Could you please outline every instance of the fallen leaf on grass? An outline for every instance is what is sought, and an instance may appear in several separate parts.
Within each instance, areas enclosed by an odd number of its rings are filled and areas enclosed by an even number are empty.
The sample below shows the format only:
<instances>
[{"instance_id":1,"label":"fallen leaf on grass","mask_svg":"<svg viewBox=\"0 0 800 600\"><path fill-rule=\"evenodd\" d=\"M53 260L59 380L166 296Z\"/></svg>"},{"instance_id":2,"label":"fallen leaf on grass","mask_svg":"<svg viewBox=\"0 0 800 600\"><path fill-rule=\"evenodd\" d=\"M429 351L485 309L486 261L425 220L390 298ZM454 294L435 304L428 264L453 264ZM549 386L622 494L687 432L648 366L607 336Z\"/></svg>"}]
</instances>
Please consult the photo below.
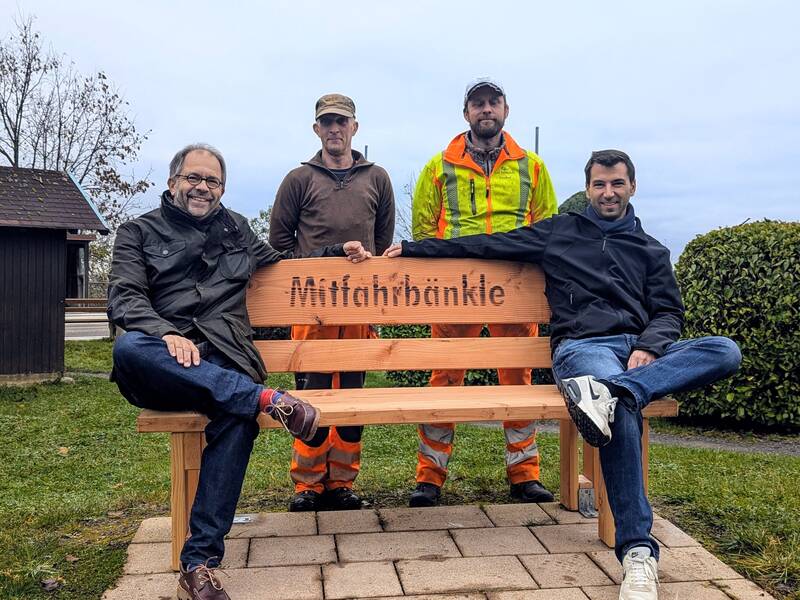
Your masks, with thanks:
<instances>
[{"instance_id":1,"label":"fallen leaf on grass","mask_svg":"<svg viewBox=\"0 0 800 600\"><path fill-rule=\"evenodd\" d=\"M124 516L124 512L122 511L108 511L107 515L112 518L118 518Z\"/></svg>"},{"instance_id":2,"label":"fallen leaf on grass","mask_svg":"<svg viewBox=\"0 0 800 600\"><path fill-rule=\"evenodd\" d=\"M80 560L79 559L79 558L73 555L69 554L65 556L65 560L70 563L74 563Z\"/></svg>"},{"instance_id":3,"label":"fallen leaf on grass","mask_svg":"<svg viewBox=\"0 0 800 600\"><path fill-rule=\"evenodd\" d=\"M70 449L67 447L59 447L58 450L58 454L65 456L70 452Z\"/></svg>"},{"instance_id":4,"label":"fallen leaf on grass","mask_svg":"<svg viewBox=\"0 0 800 600\"><path fill-rule=\"evenodd\" d=\"M44 591L48 592L52 592L57 590L64 583L64 579L61 577L51 578L45 579L41 581L41 585Z\"/></svg>"}]
</instances>

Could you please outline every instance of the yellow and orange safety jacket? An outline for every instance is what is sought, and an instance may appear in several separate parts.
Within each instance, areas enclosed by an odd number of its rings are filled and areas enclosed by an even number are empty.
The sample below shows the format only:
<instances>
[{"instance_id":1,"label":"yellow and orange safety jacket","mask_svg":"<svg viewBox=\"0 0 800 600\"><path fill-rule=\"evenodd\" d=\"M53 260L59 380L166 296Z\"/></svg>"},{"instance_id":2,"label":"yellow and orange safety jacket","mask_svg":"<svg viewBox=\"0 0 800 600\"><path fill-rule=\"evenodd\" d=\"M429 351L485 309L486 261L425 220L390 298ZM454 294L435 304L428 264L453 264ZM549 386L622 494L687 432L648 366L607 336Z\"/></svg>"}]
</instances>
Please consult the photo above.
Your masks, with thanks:
<instances>
[{"instance_id":1,"label":"yellow and orange safety jacket","mask_svg":"<svg viewBox=\"0 0 800 600\"><path fill-rule=\"evenodd\" d=\"M419 176L413 198L412 217L412 233L414 240L434 237L447 239L482 233L505 232L542 220L557 213L557 199L547 169L539 156L520 147L508 133L503 131L505 143L494 165L491 173L488 177L467 151L466 133L462 133L455 137L444 151L429 161Z\"/></svg>"}]
</instances>

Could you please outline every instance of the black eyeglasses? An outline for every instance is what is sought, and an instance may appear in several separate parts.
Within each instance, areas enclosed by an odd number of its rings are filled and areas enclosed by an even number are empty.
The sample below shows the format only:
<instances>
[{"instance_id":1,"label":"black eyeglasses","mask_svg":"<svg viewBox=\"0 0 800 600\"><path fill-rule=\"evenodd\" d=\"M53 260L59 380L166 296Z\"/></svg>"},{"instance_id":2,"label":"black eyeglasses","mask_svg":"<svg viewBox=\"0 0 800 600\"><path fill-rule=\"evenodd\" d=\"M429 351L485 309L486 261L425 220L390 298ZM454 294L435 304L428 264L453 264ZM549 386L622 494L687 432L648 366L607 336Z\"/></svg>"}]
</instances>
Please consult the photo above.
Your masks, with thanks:
<instances>
[{"instance_id":1,"label":"black eyeglasses","mask_svg":"<svg viewBox=\"0 0 800 600\"><path fill-rule=\"evenodd\" d=\"M184 178L187 182L193 186L196 186L205 180L208 189L216 189L222 186L222 181L214 176L202 177L197 174L191 173L188 175L179 174L175 176L179 178Z\"/></svg>"}]
</instances>

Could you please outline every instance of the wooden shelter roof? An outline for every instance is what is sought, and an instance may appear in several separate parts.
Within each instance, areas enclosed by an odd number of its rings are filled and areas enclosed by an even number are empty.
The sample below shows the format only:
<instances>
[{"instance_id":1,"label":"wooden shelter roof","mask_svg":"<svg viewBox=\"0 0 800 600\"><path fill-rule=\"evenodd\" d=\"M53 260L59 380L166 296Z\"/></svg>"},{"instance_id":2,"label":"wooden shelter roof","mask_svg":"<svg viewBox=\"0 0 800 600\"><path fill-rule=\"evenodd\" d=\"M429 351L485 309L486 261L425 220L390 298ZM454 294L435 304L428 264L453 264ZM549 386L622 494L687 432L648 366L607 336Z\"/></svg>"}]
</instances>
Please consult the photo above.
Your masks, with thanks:
<instances>
[{"instance_id":1,"label":"wooden shelter roof","mask_svg":"<svg viewBox=\"0 0 800 600\"><path fill-rule=\"evenodd\" d=\"M67 172L2 166L0 170L0 227L21 227L74 230L94 230L108 234L108 227L93 202L76 181Z\"/></svg>"}]
</instances>

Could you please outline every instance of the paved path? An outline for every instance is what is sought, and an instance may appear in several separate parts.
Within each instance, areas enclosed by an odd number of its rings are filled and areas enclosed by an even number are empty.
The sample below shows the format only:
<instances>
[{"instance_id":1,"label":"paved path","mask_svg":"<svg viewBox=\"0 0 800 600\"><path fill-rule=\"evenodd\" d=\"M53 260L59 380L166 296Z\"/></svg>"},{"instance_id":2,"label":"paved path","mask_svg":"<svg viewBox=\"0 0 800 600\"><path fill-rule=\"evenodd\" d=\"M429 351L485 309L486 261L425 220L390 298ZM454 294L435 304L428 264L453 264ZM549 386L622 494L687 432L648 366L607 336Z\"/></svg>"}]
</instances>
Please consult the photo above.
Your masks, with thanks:
<instances>
[{"instance_id":1,"label":"paved path","mask_svg":"<svg viewBox=\"0 0 800 600\"><path fill-rule=\"evenodd\" d=\"M458 506L416 509L396 508L342 512L298 513L261 513L248 525L235 525L227 542L223 581L233 600L325 600L330 599L505 600L617 600L621 569L612 551L596 538L597 522L560 509L556 503L537 505ZM732 570L667 520L656 518L652 532L662 544L660 600L767 600L773 598ZM116 587L106 592L102 600L145 600L174 598L177 576L169 570L169 517L145 519L129 547L124 573Z\"/></svg>"}]
</instances>

